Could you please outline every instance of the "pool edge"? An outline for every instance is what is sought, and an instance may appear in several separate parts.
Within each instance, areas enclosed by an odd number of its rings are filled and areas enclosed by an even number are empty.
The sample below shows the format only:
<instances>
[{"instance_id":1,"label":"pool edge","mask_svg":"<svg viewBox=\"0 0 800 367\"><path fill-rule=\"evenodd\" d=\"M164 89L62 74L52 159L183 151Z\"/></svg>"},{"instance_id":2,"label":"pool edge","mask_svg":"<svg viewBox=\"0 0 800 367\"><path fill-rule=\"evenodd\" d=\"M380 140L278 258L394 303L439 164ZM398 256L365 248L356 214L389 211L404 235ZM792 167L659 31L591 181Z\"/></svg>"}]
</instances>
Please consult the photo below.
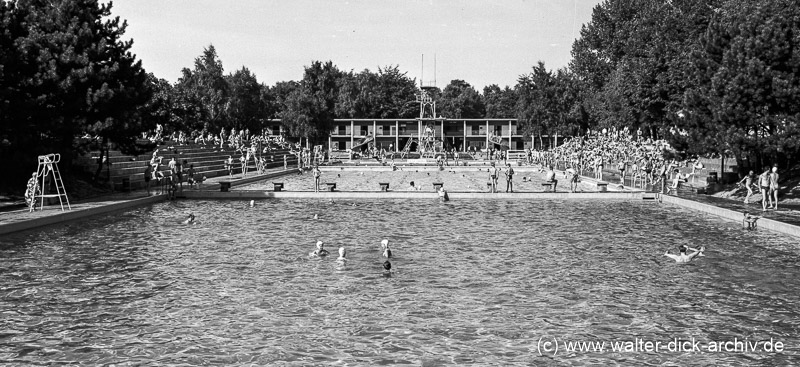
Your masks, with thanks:
<instances>
[{"instance_id":1,"label":"pool edge","mask_svg":"<svg viewBox=\"0 0 800 367\"><path fill-rule=\"evenodd\" d=\"M729 220L741 223L743 216L742 212L716 206L691 200L668 195L658 194L658 202L671 204L713 215ZM800 227L790 224L767 218L761 218L758 222L758 227L761 228L795 237L800 237Z\"/></svg>"},{"instance_id":2,"label":"pool edge","mask_svg":"<svg viewBox=\"0 0 800 367\"><path fill-rule=\"evenodd\" d=\"M37 218L33 218L9 223L0 223L0 235L2 235L63 223L101 214L128 209L135 207L153 204L167 199L165 194L152 196L116 202L83 209L74 209L55 214Z\"/></svg>"}]
</instances>

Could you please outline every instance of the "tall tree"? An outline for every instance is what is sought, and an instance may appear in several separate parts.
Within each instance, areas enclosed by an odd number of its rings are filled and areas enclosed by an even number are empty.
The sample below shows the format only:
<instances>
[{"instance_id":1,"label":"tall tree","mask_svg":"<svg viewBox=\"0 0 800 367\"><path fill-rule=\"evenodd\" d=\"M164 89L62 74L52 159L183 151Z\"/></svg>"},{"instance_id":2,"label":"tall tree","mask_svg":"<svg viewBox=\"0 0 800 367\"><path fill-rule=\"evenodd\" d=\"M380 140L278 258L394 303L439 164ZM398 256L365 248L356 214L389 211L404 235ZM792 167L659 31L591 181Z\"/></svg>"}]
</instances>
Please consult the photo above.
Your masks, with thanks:
<instances>
[{"instance_id":1,"label":"tall tree","mask_svg":"<svg viewBox=\"0 0 800 367\"><path fill-rule=\"evenodd\" d=\"M557 119L554 116L552 103L554 102L554 79L552 73L546 69L544 63L540 61L533 69L531 73L519 77L516 89L518 97L516 108L516 114L520 131L526 136L540 136L548 134L555 124Z\"/></svg>"},{"instance_id":2,"label":"tall tree","mask_svg":"<svg viewBox=\"0 0 800 367\"><path fill-rule=\"evenodd\" d=\"M242 129L246 128L254 132L260 131L262 121L268 118L268 107L262 99L262 85L258 83L256 77L245 66L227 78L229 86L228 117L231 124L238 129Z\"/></svg>"},{"instance_id":3,"label":"tall tree","mask_svg":"<svg viewBox=\"0 0 800 367\"><path fill-rule=\"evenodd\" d=\"M184 121L187 129L200 129L204 127L214 130L224 127L228 127L227 114L229 87L223 73L224 69L213 45L208 47L204 49L203 54L195 59L194 69L183 68L181 77L175 87L179 94L186 96L181 100L185 103L195 102L200 104L197 108L202 109L202 120ZM184 108L189 111L193 108Z\"/></svg>"},{"instance_id":4,"label":"tall tree","mask_svg":"<svg viewBox=\"0 0 800 367\"><path fill-rule=\"evenodd\" d=\"M304 76L298 87L291 91L284 102L284 108L280 115L282 120L282 124L286 127L290 136L306 138L312 143L322 143L327 139L334 122L336 104L339 94L339 84L343 74L331 61L324 62L315 61L305 68Z\"/></svg>"},{"instance_id":5,"label":"tall tree","mask_svg":"<svg viewBox=\"0 0 800 367\"><path fill-rule=\"evenodd\" d=\"M692 55L691 69L695 71L690 80L691 87L685 93L683 118L676 122L685 133L681 135L689 145L702 152L722 152L729 150L735 155L741 166L759 166L772 163L785 163L796 158L800 149L796 136L800 130L800 108L796 102L800 97L800 38L800 11L794 2L784 0L765 2L748 0L741 2L729 2L720 8L701 40L701 45Z\"/></svg>"},{"instance_id":6,"label":"tall tree","mask_svg":"<svg viewBox=\"0 0 800 367\"><path fill-rule=\"evenodd\" d=\"M483 98L486 111L485 118L507 118L515 116L516 101L517 97L515 91L507 86L502 90L496 83L488 86L484 87L483 94Z\"/></svg>"},{"instance_id":7,"label":"tall tree","mask_svg":"<svg viewBox=\"0 0 800 367\"><path fill-rule=\"evenodd\" d=\"M145 73L136 57L129 52L133 42L121 40L127 24L117 17L111 18L111 4L102 4L95 0L58 0L52 1L21 0L14 2L3 2L0 6L0 21L6 23L0 39L0 56L3 60L3 121L0 133L9 142L1 147L4 158L14 156L20 160L8 159L9 162L19 162L30 167L36 154L60 152L67 169L73 153L90 147L75 138L85 133L98 136L103 144L113 142L126 151L137 151L135 136L149 127L139 116L139 107L146 103L150 94ZM11 167L9 173L18 173L15 167ZM7 177L20 177L16 175L4 175L3 180Z\"/></svg>"},{"instance_id":8,"label":"tall tree","mask_svg":"<svg viewBox=\"0 0 800 367\"><path fill-rule=\"evenodd\" d=\"M462 80L452 80L444 89L441 96L437 102L437 114L449 118L483 118L486 112L484 102L480 94L468 83Z\"/></svg>"},{"instance_id":9,"label":"tall tree","mask_svg":"<svg viewBox=\"0 0 800 367\"><path fill-rule=\"evenodd\" d=\"M414 80L409 78L406 73L400 72L397 66L379 68L376 74L367 69L358 73L345 73L341 79L339 96L336 108L336 115L340 118L412 118L417 115L417 107L415 97L417 91Z\"/></svg>"}]
</instances>

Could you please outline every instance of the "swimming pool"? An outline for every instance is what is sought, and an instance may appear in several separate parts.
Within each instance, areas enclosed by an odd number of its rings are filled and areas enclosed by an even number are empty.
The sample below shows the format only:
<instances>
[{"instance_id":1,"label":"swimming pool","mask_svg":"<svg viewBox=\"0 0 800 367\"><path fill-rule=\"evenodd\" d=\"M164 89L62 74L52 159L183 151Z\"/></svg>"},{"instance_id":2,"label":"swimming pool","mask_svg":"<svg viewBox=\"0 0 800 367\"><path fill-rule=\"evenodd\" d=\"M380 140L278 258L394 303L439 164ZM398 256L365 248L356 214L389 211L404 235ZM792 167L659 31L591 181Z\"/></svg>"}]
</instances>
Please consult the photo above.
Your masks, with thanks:
<instances>
[{"instance_id":1,"label":"swimming pool","mask_svg":"<svg viewBox=\"0 0 800 367\"><path fill-rule=\"evenodd\" d=\"M770 233L738 231L736 224L675 207L635 201L492 201L439 203L435 201L327 201L311 200L259 200L253 209L244 201L189 201L167 202L85 222L9 236L0 240L0 365L83 363L91 364L364 365L637 365L666 363L712 365L775 365L797 363L799 260L795 239ZM688 341L771 340L785 344L784 352L590 352L542 351L543 342L554 339L559 344L567 342ZM708 245L707 256L687 265L677 265L662 254L682 241ZM332 253L340 244L348 248L349 264L341 269L332 258L321 260L307 258L317 239L323 239ZM394 273L387 277L382 274L379 241L391 239ZM196 225L178 224L190 210L199 217Z\"/></svg>"}]
</instances>

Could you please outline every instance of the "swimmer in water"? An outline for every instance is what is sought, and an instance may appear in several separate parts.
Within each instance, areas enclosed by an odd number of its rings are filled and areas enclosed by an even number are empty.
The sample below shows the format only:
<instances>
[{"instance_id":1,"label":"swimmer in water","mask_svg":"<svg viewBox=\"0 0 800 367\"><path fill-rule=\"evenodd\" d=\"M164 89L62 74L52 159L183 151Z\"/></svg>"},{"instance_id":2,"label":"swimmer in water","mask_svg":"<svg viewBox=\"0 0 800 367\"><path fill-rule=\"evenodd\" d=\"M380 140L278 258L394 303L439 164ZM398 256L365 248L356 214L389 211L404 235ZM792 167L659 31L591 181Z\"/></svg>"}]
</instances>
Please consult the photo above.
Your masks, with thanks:
<instances>
[{"instance_id":1,"label":"swimmer in water","mask_svg":"<svg viewBox=\"0 0 800 367\"><path fill-rule=\"evenodd\" d=\"M314 214L313 219L316 219L314 220L318 219L318 214Z\"/></svg>"},{"instance_id":2,"label":"swimmer in water","mask_svg":"<svg viewBox=\"0 0 800 367\"><path fill-rule=\"evenodd\" d=\"M446 191L443 187L440 187L440 188L437 192L439 199L444 202L445 201L449 201L449 197Z\"/></svg>"},{"instance_id":3,"label":"swimmer in water","mask_svg":"<svg viewBox=\"0 0 800 367\"><path fill-rule=\"evenodd\" d=\"M319 240L316 244L316 248L313 252L309 253L309 256L313 256L322 257L326 256L330 253L328 251L324 249L324 242Z\"/></svg>"},{"instance_id":4,"label":"swimmer in water","mask_svg":"<svg viewBox=\"0 0 800 367\"><path fill-rule=\"evenodd\" d=\"M195 217L193 213L190 213L187 219L183 221L183 224L190 224L194 223L195 219Z\"/></svg>"},{"instance_id":5,"label":"swimmer in water","mask_svg":"<svg viewBox=\"0 0 800 367\"><path fill-rule=\"evenodd\" d=\"M677 248L679 248L679 254L677 255L670 254L668 249L665 253L665 255L673 259L679 263L687 263L694 259L695 257L700 256L704 256L702 252L706 249L703 245L700 249L691 248L685 245L681 245ZM686 253L690 250L694 252L688 254Z\"/></svg>"},{"instance_id":6,"label":"swimmer in water","mask_svg":"<svg viewBox=\"0 0 800 367\"><path fill-rule=\"evenodd\" d=\"M744 214L743 221L743 228L749 230L755 230L757 227L757 221L761 218L763 217L759 216L755 216L748 214L750 213L746 211L742 214Z\"/></svg>"},{"instance_id":7,"label":"swimmer in water","mask_svg":"<svg viewBox=\"0 0 800 367\"><path fill-rule=\"evenodd\" d=\"M391 264L388 260L383 263L384 273L387 273L391 271Z\"/></svg>"},{"instance_id":8,"label":"swimmer in water","mask_svg":"<svg viewBox=\"0 0 800 367\"><path fill-rule=\"evenodd\" d=\"M339 250L339 258L336 260L342 262L346 262L347 260L345 256L346 256L346 250L344 247L340 247Z\"/></svg>"},{"instance_id":9,"label":"swimmer in water","mask_svg":"<svg viewBox=\"0 0 800 367\"><path fill-rule=\"evenodd\" d=\"M387 238L381 241L381 247L383 250L382 256L387 258L391 258L392 256L392 252L389 247Z\"/></svg>"}]
</instances>

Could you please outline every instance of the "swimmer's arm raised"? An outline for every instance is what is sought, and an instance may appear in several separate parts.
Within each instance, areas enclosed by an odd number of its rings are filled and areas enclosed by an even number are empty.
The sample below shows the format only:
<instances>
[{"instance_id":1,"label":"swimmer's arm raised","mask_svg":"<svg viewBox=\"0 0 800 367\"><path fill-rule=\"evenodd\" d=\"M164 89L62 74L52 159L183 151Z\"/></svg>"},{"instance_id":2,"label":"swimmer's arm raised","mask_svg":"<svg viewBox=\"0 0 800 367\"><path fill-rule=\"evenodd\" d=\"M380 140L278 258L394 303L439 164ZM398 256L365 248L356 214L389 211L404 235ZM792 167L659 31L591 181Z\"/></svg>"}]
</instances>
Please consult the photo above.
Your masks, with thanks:
<instances>
[{"instance_id":1,"label":"swimmer's arm raised","mask_svg":"<svg viewBox=\"0 0 800 367\"><path fill-rule=\"evenodd\" d=\"M680 259L680 257L676 255L670 254L669 254L667 250L664 255L673 259L677 261L681 260Z\"/></svg>"}]
</instances>

